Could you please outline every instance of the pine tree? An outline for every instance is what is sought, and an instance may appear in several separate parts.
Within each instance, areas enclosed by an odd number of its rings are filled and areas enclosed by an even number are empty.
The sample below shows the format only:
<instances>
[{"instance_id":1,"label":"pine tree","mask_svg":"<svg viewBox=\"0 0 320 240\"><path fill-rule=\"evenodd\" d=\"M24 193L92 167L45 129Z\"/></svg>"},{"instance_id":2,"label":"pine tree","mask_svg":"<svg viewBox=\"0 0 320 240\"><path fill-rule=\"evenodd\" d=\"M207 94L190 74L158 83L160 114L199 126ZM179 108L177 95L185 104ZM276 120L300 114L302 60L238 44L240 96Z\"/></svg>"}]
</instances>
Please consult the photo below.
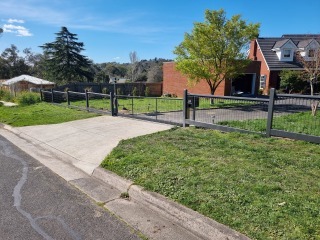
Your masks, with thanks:
<instances>
[{"instance_id":1,"label":"pine tree","mask_svg":"<svg viewBox=\"0 0 320 240\"><path fill-rule=\"evenodd\" d=\"M88 80L88 82L93 80L93 75L90 69L92 64L90 60L85 56L80 54L84 49L84 45L82 42L78 42L77 34L70 33L66 27L62 27L60 32L56 33L57 36L55 41L50 43L46 43L42 46L40 46L44 51L46 58L46 66L48 73L49 78L54 81L58 83L65 83Z\"/></svg>"}]
</instances>

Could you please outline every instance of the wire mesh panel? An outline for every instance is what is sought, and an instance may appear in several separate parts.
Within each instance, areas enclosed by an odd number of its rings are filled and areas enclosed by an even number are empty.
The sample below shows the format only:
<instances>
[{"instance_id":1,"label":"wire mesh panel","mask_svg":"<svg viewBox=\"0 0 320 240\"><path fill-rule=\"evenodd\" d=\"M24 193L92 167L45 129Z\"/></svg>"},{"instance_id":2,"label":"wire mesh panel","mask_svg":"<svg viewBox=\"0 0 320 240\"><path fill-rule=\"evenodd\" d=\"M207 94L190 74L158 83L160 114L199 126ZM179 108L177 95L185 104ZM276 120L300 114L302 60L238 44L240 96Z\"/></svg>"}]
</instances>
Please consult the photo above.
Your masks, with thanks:
<instances>
[{"instance_id":1,"label":"wire mesh panel","mask_svg":"<svg viewBox=\"0 0 320 240\"><path fill-rule=\"evenodd\" d=\"M275 101L274 110L274 115L272 128L277 130L281 130L289 132L306 134L311 135L320 136L320 118L319 114L312 115L312 106L316 106L320 101L320 97L293 95L282 94L284 95L278 95L278 99Z\"/></svg>"},{"instance_id":2,"label":"wire mesh panel","mask_svg":"<svg viewBox=\"0 0 320 240\"><path fill-rule=\"evenodd\" d=\"M179 98L158 98L156 99L157 107L157 120L159 120L167 122L171 122L175 123L182 124L183 120L183 112L182 114L183 106L183 99Z\"/></svg>"},{"instance_id":3,"label":"wire mesh panel","mask_svg":"<svg viewBox=\"0 0 320 240\"><path fill-rule=\"evenodd\" d=\"M86 107L86 98L85 93L75 92L69 91L68 93L69 105L73 107L81 108L85 109Z\"/></svg>"},{"instance_id":4,"label":"wire mesh panel","mask_svg":"<svg viewBox=\"0 0 320 240\"><path fill-rule=\"evenodd\" d=\"M157 121L175 123L182 124L182 117L183 99L173 98L167 98L145 97L123 96L117 96L118 106L118 113L119 115L135 117Z\"/></svg>"},{"instance_id":5,"label":"wire mesh panel","mask_svg":"<svg viewBox=\"0 0 320 240\"><path fill-rule=\"evenodd\" d=\"M189 95L188 98L189 106L191 107L190 114L190 119L201 123L222 125L234 128L238 128L251 131L264 133L266 131L268 111L268 100L264 99L254 98L229 97L196 95Z\"/></svg>"},{"instance_id":6,"label":"wire mesh panel","mask_svg":"<svg viewBox=\"0 0 320 240\"><path fill-rule=\"evenodd\" d=\"M54 91L53 92L53 102L56 103L67 103L67 96L66 92Z\"/></svg>"},{"instance_id":7,"label":"wire mesh panel","mask_svg":"<svg viewBox=\"0 0 320 240\"><path fill-rule=\"evenodd\" d=\"M42 90L41 92L42 96L42 100L45 102L52 102L52 92L50 91L46 91Z\"/></svg>"},{"instance_id":8,"label":"wire mesh panel","mask_svg":"<svg viewBox=\"0 0 320 240\"><path fill-rule=\"evenodd\" d=\"M89 106L90 110L103 111L111 112L111 103L110 96L109 94L105 94L90 92L88 92L88 94Z\"/></svg>"}]
</instances>

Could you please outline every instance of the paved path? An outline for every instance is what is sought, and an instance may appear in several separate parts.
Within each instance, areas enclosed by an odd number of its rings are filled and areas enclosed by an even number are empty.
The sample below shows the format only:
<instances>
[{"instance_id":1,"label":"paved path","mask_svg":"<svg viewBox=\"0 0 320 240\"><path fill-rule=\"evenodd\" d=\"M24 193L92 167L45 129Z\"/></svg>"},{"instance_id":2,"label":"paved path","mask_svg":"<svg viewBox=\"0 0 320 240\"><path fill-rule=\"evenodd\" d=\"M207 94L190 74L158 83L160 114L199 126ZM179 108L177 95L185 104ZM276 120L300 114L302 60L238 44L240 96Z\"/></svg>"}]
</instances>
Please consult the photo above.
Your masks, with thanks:
<instances>
[{"instance_id":1,"label":"paved path","mask_svg":"<svg viewBox=\"0 0 320 240\"><path fill-rule=\"evenodd\" d=\"M104 116L86 119L58 124L22 127L16 128L16 130L20 132L21 135L25 135L34 140L37 145L47 145L59 151L72 157L72 164L91 175L93 171L121 140L135 137L169 129L173 126L163 124L118 117Z\"/></svg>"},{"instance_id":2,"label":"paved path","mask_svg":"<svg viewBox=\"0 0 320 240\"><path fill-rule=\"evenodd\" d=\"M247 237L219 223L153 192L149 192L129 181L120 177L113 173L98 167L104 158L120 140L169 129L173 126L158 123L142 121L126 118L106 116L59 124L16 128L0 124L0 134L35 159L71 184L102 205L114 214L122 219L135 229L137 229L150 239L159 240L197 240L204 239L209 240L213 239L218 240L248 240ZM130 199L122 199L122 193L127 193Z\"/></svg>"},{"instance_id":3,"label":"paved path","mask_svg":"<svg viewBox=\"0 0 320 240\"><path fill-rule=\"evenodd\" d=\"M10 102L0 101L1 102L2 102L4 106L9 106L7 107L15 106L18 104Z\"/></svg>"}]
</instances>

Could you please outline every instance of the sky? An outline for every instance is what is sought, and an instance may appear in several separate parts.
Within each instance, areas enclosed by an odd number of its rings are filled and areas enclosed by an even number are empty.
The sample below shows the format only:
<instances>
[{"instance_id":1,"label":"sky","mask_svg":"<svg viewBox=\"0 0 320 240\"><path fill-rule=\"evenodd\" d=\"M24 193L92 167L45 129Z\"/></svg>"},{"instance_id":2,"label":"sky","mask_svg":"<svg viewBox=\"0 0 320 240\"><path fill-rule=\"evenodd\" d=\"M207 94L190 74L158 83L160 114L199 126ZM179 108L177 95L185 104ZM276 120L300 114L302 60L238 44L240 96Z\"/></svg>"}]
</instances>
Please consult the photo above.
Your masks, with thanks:
<instances>
[{"instance_id":1,"label":"sky","mask_svg":"<svg viewBox=\"0 0 320 240\"><path fill-rule=\"evenodd\" d=\"M228 18L238 13L249 23L260 23L260 37L279 37L285 34L320 34L320 0L196 0L138 0L134 1L130 0L0 0L0 27L5 30L0 38L0 52L14 44L21 52L26 48L30 48L33 52L42 53L41 45L55 40L55 33L59 32L62 26L67 27L70 32L78 35L78 41L84 43L85 50L81 53L97 63L110 62L117 62L122 63L129 62L129 53L135 51L140 60L157 58L174 59L173 49L181 43L186 32L191 33L194 22L203 22L205 9L215 10L224 9Z\"/></svg>"}]
</instances>

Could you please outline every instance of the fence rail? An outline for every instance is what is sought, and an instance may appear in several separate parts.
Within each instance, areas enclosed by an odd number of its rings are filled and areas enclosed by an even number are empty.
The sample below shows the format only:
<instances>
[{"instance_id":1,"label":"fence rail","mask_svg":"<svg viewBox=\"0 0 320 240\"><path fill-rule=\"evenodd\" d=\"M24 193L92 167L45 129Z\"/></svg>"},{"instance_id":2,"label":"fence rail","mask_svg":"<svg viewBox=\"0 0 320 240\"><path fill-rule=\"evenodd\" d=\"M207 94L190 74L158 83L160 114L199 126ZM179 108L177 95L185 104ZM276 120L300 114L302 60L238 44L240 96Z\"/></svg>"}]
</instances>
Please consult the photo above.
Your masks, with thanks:
<instances>
[{"instance_id":1,"label":"fence rail","mask_svg":"<svg viewBox=\"0 0 320 240\"><path fill-rule=\"evenodd\" d=\"M273 136L289 138L313 142L320 143L320 116L312 116L311 105L320 102L320 96L314 96L281 94L277 95L274 89L271 89L269 98L254 98L222 97L210 95L189 94L186 90L184 97L184 112L184 126L192 125L220 130L221 131L233 131L259 133L268 136Z\"/></svg>"},{"instance_id":2,"label":"fence rail","mask_svg":"<svg viewBox=\"0 0 320 240\"><path fill-rule=\"evenodd\" d=\"M282 94L277 95L274 89L271 89L269 97L257 98L206 95L192 94L185 91L184 98L140 97L133 96L108 94L85 91L81 92L68 91L64 92L51 90L52 91L41 91L41 96L44 101L61 104L67 106L106 114L122 116L166 123L182 126L192 125L202 127L216 129L222 131L235 131L249 133L256 133L264 135L268 137L273 136L289 138L313 142L320 143L320 117L311 115L311 105L320 102L320 96L310 96Z\"/></svg>"},{"instance_id":3,"label":"fence rail","mask_svg":"<svg viewBox=\"0 0 320 240\"><path fill-rule=\"evenodd\" d=\"M173 123L177 125L182 125L182 121L183 121L181 112L183 108L183 99L179 98L174 98L152 97L141 97L129 96L117 95L116 97L117 99L118 115L125 116L154 121L166 123Z\"/></svg>"}]
</instances>

